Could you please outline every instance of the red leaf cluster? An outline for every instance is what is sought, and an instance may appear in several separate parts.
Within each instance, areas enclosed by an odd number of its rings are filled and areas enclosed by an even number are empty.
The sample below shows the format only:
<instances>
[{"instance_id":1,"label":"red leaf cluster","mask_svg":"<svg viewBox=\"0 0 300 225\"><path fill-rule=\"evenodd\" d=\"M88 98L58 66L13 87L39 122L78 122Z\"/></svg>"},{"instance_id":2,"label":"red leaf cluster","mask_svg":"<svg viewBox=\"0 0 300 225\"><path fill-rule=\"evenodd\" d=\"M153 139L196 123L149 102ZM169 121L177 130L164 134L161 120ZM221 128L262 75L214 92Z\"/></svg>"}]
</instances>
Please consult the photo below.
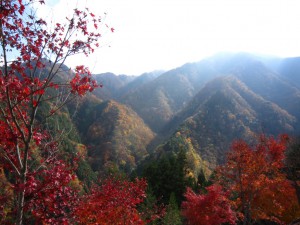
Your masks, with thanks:
<instances>
[{"instance_id":1,"label":"red leaf cluster","mask_svg":"<svg viewBox=\"0 0 300 225\"><path fill-rule=\"evenodd\" d=\"M206 225L219 225L225 223L236 224L236 217L234 212L232 211L231 206L227 197L227 194L223 192L222 187L218 185L213 185L207 188L206 187L207 193L205 194L197 194L192 191L189 187L184 195L186 199L182 204L182 214L187 220L187 224L192 225L199 225L197 224Z\"/></svg>"},{"instance_id":2,"label":"red leaf cluster","mask_svg":"<svg viewBox=\"0 0 300 225\"><path fill-rule=\"evenodd\" d=\"M92 79L90 71L86 67L82 66L77 66L75 71L76 73L73 79L70 81L71 91L73 94L77 94L80 96L84 95L87 92L92 92L95 88L99 87L98 86L97 82L93 79Z\"/></svg>"},{"instance_id":3,"label":"red leaf cluster","mask_svg":"<svg viewBox=\"0 0 300 225\"><path fill-rule=\"evenodd\" d=\"M107 178L101 186L94 186L92 189L90 194L84 196L81 200L75 212L77 220L80 224L112 224L116 225L127 224L144 224L137 209L137 205L141 203L146 196L145 191L147 184L144 179L137 179L133 182L118 179L114 178Z\"/></svg>"},{"instance_id":4,"label":"red leaf cluster","mask_svg":"<svg viewBox=\"0 0 300 225\"><path fill-rule=\"evenodd\" d=\"M63 71L63 64L68 57L81 52L87 56L94 51L95 47L99 46L100 30L96 29L101 22L101 18L94 15L88 9L80 10L76 9L72 18L55 25L53 29L49 28L45 20L37 17L26 10L35 1L31 0L2 0L1 4L0 17L0 37L1 58L0 79L0 132L0 167L5 169L6 174L13 189L13 201L15 205L6 211L15 210L15 218L11 220L17 224L23 224L25 211L34 216L35 220L41 223L64 223L68 217L64 212L69 212L74 196L72 189L68 186L70 181L72 173L65 164L56 158L57 148L57 143L52 139L50 134L42 131L45 127L46 119L62 108L66 103L75 97L84 95L87 91L92 91L98 86L92 78L90 73L86 67L80 66L76 68L75 73ZM43 114L39 114L42 105L50 105ZM44 0L38 0L39 3L44 4ZM0 205L4 200L0 197ZM37 115L44 117L38 119ZM89 26L90 22L95 26Z\"/></svg>"},{"instance_id":5,"label":"red leaf cluster","mask_svg":"<svg viewBox=\"0 0 300 225\"><path fill-rule=\"evenodd\" d=\"M34 220L38 224L70 224L72 220L72 214L73 210L76 205L78 197L78 190L77 190L69 184L75 179L72 168L60 160L50 160L48 168L42 169L34 173L28 175L25 187L26 192L24 197L29 200L25 207L25 211L33 215Z\"/></svg>"},{"instance_id":6,"label":"red leaf cluster","mask_svg":"<svg viewBox=\"0 0 300 225\"><path fill-rule=\"evenodd\" d=\"M286 135L282 136L277 140L272 137L267 137L262 135L255 146L251 146L242 140L234 142L227 158L227 163L219 168L217 175L221 184L230 191L233 199L232 205L239 214L240 219L244 221L244 223L249 224L253 221L261 219L270 220L280 223L290 221L300 214L299 206L297 206L297 200L295 190L283 172L286 146L288 140Z\"/></svg>"}]
</instances>

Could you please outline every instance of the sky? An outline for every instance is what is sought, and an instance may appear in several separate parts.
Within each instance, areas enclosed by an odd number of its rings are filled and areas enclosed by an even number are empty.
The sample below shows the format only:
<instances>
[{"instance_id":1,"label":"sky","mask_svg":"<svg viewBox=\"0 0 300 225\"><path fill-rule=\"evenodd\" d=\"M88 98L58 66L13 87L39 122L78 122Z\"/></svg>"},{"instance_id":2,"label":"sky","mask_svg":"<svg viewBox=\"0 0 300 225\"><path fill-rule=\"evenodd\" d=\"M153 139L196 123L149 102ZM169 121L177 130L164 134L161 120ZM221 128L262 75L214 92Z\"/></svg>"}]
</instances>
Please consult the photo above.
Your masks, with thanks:
<instances>
[{"instance_id":1,"label":"sky","mask_svg":"<svg viewBox=\"0 0 300 225\"><path fill-rule=\"evenodd\" d=\"M91 11L98 15L106 14L104 22L115 29L113 33L105 32L100 42L101 47L95 51L93 55L88 58L84 56L70 58L67 62L68 67L83 63L90 67L91 71L95 74L107 72L112 72L116 74L139 75L145 72L150 72L154 70L169 70L180 66L188 62L195 62L220 52L247 52L285 57L300 56L300 0L294 0L45 0L46 5L38 8L38 13L43 16L50 14L59 20L65 17L68 11L76 7L89 7Z\"/></svg>"}]
</instances>

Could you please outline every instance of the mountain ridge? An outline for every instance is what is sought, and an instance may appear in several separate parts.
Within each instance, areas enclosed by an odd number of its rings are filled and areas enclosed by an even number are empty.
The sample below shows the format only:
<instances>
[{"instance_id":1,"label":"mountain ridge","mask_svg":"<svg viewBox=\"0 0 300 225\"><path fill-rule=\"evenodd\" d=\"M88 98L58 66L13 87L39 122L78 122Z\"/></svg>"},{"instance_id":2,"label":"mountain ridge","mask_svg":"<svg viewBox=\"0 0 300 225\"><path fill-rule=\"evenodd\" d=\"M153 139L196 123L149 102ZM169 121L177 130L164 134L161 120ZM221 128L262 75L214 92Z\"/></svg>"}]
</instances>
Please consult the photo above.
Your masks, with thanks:
<instances>
[{"instance_id":1,"label":"mountain ridge","mask_svg":"<svg viewBox=\"0 0 300 225\"><path fill-rule=\"evenodd\" d=\"M292 82L300 64L300 60L260 57L246 53L237 54L221 54L193 63L188 63L169 71L153 73L146 73L139 77L117 76L113 74L97 75L98 81L105 80L112 82L105 88L101 88L94 93L95 98L102 99L99 104L103 106L104 102L109 102L119 109L125 106L131 118L136 118L141 121L141 126L150 127L151 130L148 141L143 142L144 156L128 166L134 168L149 154L157 154L167 148L162 147L178 138L182 140L177 147L184 145L193 159L198 161L191 164L196 176L201 168L208 167L211 171L217 164L222 163L232 141L236 139L255 139L259 133L276 136L280 133L287 133L293 135L299 134L300 108L300 90L297 85ZM89 118L94 118L94 126L98 129L108 129L106 122L116 125L117 120L103 119L95 125L97 118L87 114ZM115 148L122 149L121 145L108 146L104 144L101 148L114 152ZM90 132L80 132L84 141L87 134L92 137L93 133L91 129ZM95 115L104 110L96 107L92 110ZM107 135L124 142L119 137L128 138L124 135L119 136ZM134 119L131 119L128 124L134 123ZM102 164L101 160L93 164ZM196 168L202 162L206 164ZM294 68L286 69L291 64ZM116 158L115 163L120 164ZM280 73L285 68L285 73ZM120 127L121 132L125 128ZM89 108L88 104L84 107ZM290 71L294 71L292 75Z\"/></svg>"}]
</instances>

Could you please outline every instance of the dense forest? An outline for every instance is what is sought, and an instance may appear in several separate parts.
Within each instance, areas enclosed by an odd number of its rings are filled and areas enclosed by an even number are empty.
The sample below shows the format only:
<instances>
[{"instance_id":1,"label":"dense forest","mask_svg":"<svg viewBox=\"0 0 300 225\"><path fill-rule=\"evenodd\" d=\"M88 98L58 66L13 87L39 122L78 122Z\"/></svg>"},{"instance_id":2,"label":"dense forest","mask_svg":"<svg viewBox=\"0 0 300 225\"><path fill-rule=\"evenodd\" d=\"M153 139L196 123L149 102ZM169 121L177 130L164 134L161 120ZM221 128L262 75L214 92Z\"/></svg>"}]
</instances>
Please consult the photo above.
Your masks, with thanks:
<instances>
[{"instance_id":1,"label":"dense forest","mask_svg":"<svg viewBox=\"0 0 300 225\"><path fill-rule=\"evenodd\" d=\"M230 54L219 54L195 63L189 63L169 71L155 71L138 76L116 75L112 73L92 74L83 64L71 69L64 63L69 56L81 53L88 56L97 48L103 31L98 29L103 21L87 9L75 9L73 17L49 30L46 21L29 13L28 9L34 1L1 1L0 24L1 50L0 97L0 224L167 224L171 225L182 224L208 225L231 224L291 224L300 218L300 188L299 184L300 152L300 58L280 58L259 56L246 53ZM11 53L19 52L17 59L11 59ZM115 30L106 24L105 29L111 32Z\"/></svg>"}]
</instances>

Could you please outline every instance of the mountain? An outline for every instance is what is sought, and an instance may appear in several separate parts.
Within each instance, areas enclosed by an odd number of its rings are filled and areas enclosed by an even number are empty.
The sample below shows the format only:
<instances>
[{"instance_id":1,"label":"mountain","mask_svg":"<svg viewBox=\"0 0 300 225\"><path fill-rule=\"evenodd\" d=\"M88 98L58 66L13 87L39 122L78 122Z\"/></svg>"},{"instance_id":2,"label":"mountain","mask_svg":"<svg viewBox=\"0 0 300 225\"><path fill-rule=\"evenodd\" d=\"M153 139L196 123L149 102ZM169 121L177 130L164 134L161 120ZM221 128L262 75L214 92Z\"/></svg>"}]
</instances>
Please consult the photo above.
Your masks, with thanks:
<instances>
[{"instance_id":1,"label":"mountain","mask_svg":"<svg viewBox=\"0 0 300 225\"><path fill-rule=\"evenodd\" d=\"M269 101L275 103L283 109L287 111L292 115L296 117L299 122L300 120L300 104L294 104L300 101L300 90L296 87L292 83L287 81L287 76L283 74L276 73L271 69L267 67L264 63L251 56L245 60L245 59L230 70L229 72L235 76L248 86L252 91ZM235 60L242 61L240 60L244 58L240 56L236 56ZM292 79L296 85L297 83L297 79ZM279 66L282 64L281 62ZM299 63L300 66L300 60Z\"/></svg>"},{"instance_id":2,"label":"mountain","mask_svg":"<svg viewBox=\"0 0 300 225\"><path fill-rule=\"evenodd\" d=\"M149 82L150 82L162 74L165 71L158 70L156 71L144 73L137 77L131 82L127 85L120 89L119 92L118 99L120 100L124 94L125 95L126 95L137 90L138 89Z\"/></svg>"},{"instance_id":3,"label":"mountain","mask_svg":"<svg viewBox=\"0 0 300 225\"><path fill-rule=\"evenodd\" d=\"M111 99L115 99L118 94L122 88L135 79L137 77L132 76L120 75L116 75L112 73L102 73L104 74L100 74L94 75L95 80L100 84L102 85L102 89L96 89L93 93L98 97L105 100Z\"/></svg>"},{"instance_id":4,"label":"mountain","mask_svg":"<svg viewBox=\"0 0 300 225\"><path fill-rule=\"evenodd\" d=\"M70 119L74 125L82 143L88 146L87 151L88 161L96 172L114 167L128 171L140 164L150 153L153 160L157 159L166 152L177 154L180 149L186 150L190 173L195 177L203 172L207 174L214 169L217 164L222 163L232 141L241 138L248 140L255 140L257 134L263 133L276 136L281 133L296 135L300 133L300 94L299 79L297 74L300 69L300 58L292 58L284 59L273 57L257 56L246 53L231 54L227 53L222 53L195 63L189 63L166 72L158 71L143 74L137 77L109 73L95 75L95 79L104 86L81 100L77 105L69 107L71 115L76 114Z\"/></svg>"},{"instance_id":5,"label":"mountain","mask_svg":"<svg viewBox=\"0 0 300 225\"><path fill-rule=\"evenodd\" d=\"M292 58L287 58L282 60L279 66L279 72L282 77L288 80L291 84L296 86L296 87L300 88L300 57L296 57Z\"/></svg>"},{"instance_id":6,"label":"mountain","mask_svg":"<svg viewBox=\"0 0 300 225\"><path fill-rule=\"evenodd\" d=\"M142 117L146 124L148 124L153 131L159 132L170 119L186 105L207 81L214 77L220 76L218 68L214 66L216 62L210 59L208 60L204 60L198 63L189 63L177 68L164 73L152 81L147 83L134 91L129 93L121 98L120 101L130 106Z\"/></svg>"},{"instance_id":7,"label":"mountain","mask_svg":"<svg viewBox=\"0 0 300 225\"><path fill-rule=\"evenodd\" d=\"M118 101L119 101L122 96L129 92L131 92L137 89L146 83L151 81L163 73L162 71L154 71L152 72L144 73L139 76L116 75L112 73L106 73L94 75L95 78L98 83L102 85L102 89L96 89L93 93L98 97L105 100L114 99Z\"/></svg>"},{"instance_id":8,"label":"mountain","mask_svg":"<svg viewBox=\"0 0 300 225\"><path fill-rule=\"evenodd\" d=\"M229 149L231 142L235 139L239 139L254 140L256 134L263 133L275 135L286 132L293 133L297 128L297 122L296 118L277 105L265 99L254 92L240 80L231 74L230 76L220 77L213 80L206 85L193 99L185 109L174 118L168 126L170 130L177 130L172 136L180 134L183 138L190 138L192 144L198 153L202 158L210 163L212 168L217 164L224 161L225 152Z\"/></svg>"},{"instance_id":9,"label":"mountain","mask_svg":"<svg viewBox=\"0 0 300 225\"><path fill-rule=\"evenodd\" d=\"M101 171L115 168L122 169L126 171L131 171L142 160L148 155L146 148L148 143L153 139L155 134L146 126L141 118L130 108L115 101L111 100L99 102L93 101L91 102L88 97L87 99L81 102L75 119L77 122L77 127L82 138L82 142L88 147L88 151L89 161L94 171Z\"/></svg>"}]
</instances>

